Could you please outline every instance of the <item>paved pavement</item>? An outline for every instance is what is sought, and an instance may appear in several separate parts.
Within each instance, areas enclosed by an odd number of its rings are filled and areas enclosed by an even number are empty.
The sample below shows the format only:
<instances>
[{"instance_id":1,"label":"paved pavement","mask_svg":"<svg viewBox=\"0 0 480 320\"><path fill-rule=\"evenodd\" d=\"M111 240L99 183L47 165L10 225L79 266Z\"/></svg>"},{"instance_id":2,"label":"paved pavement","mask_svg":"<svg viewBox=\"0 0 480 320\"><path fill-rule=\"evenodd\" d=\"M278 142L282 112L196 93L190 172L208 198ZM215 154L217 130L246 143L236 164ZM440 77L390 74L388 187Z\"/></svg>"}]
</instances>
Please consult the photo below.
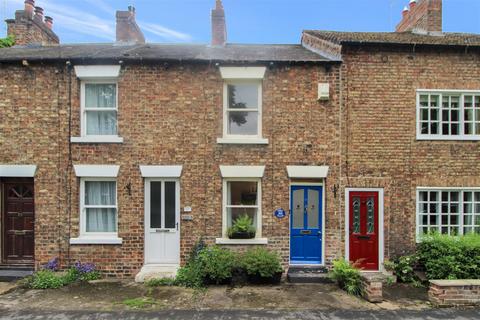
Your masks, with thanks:
<instances>
[{"instance_id":1,"label":"paved pavement","mask_svg":"<svg viewBox=\"0 0 480 320\"><path fill-rule=\"evenodd\" d=\"M312 320L316 319L327 320L336 320L345 319L360 320L364 319L373 320L405 319L420 320L452 319L467 320L480 319L480 310L476 309L463 310L447 309L435 309L437 310L419 311L311 311L287 312L265 311L166 311L152 313L136 311L136 312L101 313L82 311L69 312L21 311L16 312L0 310L0 319L29 320L41 320L45 319L54 320L62 320L66 319L85 320L89 319L102 320L116 320L121 319L134 320L147 320L156 319L167 320L231 320L235 319L246 320L268 320L272 319L287 320Z\"/></svg>"}]
</instances>

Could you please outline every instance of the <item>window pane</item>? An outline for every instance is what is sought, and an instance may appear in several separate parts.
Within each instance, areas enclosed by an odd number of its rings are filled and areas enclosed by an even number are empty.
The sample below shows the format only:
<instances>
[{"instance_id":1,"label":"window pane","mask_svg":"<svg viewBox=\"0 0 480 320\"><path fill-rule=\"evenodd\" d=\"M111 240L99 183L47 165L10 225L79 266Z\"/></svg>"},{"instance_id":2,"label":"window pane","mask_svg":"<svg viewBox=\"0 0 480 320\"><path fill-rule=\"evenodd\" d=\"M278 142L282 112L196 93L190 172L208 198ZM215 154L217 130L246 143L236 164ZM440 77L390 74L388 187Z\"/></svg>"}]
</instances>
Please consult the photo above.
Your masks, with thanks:
<instances>
[{"instance_id":1,"label":"window pane","mask_svg":"<svg viewBox=\"0 0 480 320\"><path fill-rule=\"evenodd\" d=\"M165 228L167 228L172 229L176 227L176 184L177 183L169 181L171 182L165 182Z\"/></svg>"},{"instance_id":2,"label":"window pane","mask_svg":"<svg viewBox=\"0 0 480 320\"><path fill-rule=\"evenodd\" d=\"M85 181L85 205L116 205L116 181Z\"/></svg>"},{"instance_id":3,"label":"window pane","mask_svg":"<svg viewBox=\"0 0 480 320\"><path fill-rule=\"evenodd\" d=\"M308 213L307 218L308 224L308 228L312 228L314 229L319 228L319 203L320 195L318 190L309 189L308 192L308 202L307 207Z\"/></svg>"},{"instance_id":4,"label":"window pane","mask_svg":"<svg viewBox=\"0 0 480 320\"><path fill-rule=\"evenodd\" d=\"M161 182L151 182L150 185L150 228L162 228L161 222L162 210L161 206L162 198L162 189Z\"/></svg>"},{"instance_id":5,"label":"window pane","mask_svg":"<svg viewBox=\"0 0 480 320\"><path fill-rule=\"evenodd\" d=\"M86 111L86 117L87 122L86 125L86 129L87 135L117 135L117 111Z\"/></svg>"},{"instance_id":6,"label":"window pane","mask_svg":"<svg viewBox=\"0 0 480 320\"><path fill-rule=\"evenodd\" d=\"M429 116L428 109L421 109L421 120L426 121L430 120L429 119Z\"/></svg>"},{"instance_id":7,"label":"window pane","mask_svg":"<svg viewBox=\"0 0 480 320\"><path fill-rule=\"evenodd\" d=\"M227 205L257 205L257 181L231 181L227 183Z\"/></svg>"},{"instance_id":8,"label":"window pane","mask_svg":"<svg viewBox=\"0 0 480 320\"><path fill-rule=\"evenodd\" d=\"M229 111L229 115L228 134L235 135L258 135L258 112L254 111L250 112L240 111Z\"/></svg>"},{"instance_id":9,"label":"window pane","mask_svg":"<svg viewBox=\"0 0 480 320\"><path fill-rule=\"evenodd\" d=\"M85 108L116 108L116 84L85 84Z\"/></svg>"},{"instance_id":10,"label":"window pane","mask_svg":"<svg viewBox=\"0 0 480 320\"><path fill-rule=\"evenodd\" d=\"M360 198L356 197L354 198L353 199L353 233L360 233Z\"/></svg>"},{"instance_id":11,"label":"window pane","mask_svg":"<svg viewBox=\"0 0 480 320\"><path fill-rule=\"evenodd\" d=\"M116 209L112 208L86 208L86 232L116 232L117 230L116 213Z\"/></svg>"},{"instance_id":12,"label":"window pane","mask_svg":"<svg viewBox=\"0 0 480 320\"><path fill-rule=\"evenodd\" d=\"M420 106L423 107L428 107L428 95L420 95Z\"/></svg>"},{"instance_id":13,"label":"window pane","mask_svg":"<svg viewBox=\"0 0 480 320\"><path fill-rule=\"evenodd\" d=\"M375 212L374 204L374 200L373 198L369 198L367 202L367 233L374 233L375 223L374 210Z\"/></svg>"},{"instance_id":14,"label":"window pane","mask_svg":"<svg viewBox=\"0 0 480 320\"><path fill-rule=\"evenodd\" d=\"M428 200L428 192L422 191L420 192L419 193L419 200L423 202L429 201Z\"/></svg>"},{"instance_id":15,"label":"window pane","mask_svg":"<svg viewBox=\"0 0 480 320\"><path fill-rule=\"evenodd\" d=\"M252 219L253 225L256 229L257 223L257 208L227 208L227 227L231 227L237 218L246 215L250 217Z\"/></svg>"},{"instance_id":16,"label":"window pane","mask_svg":"<svg viewBox=\"0 0 480 320\"><path fill-rule=\"evenodd\" d=\"M304 191L303 189L293 190L293 199L292 203L293 203L292 213L293 215L292 220L293 228L296 229L303 229L304 227Z\"/></svg>"},{"instance_id":17,"label":"window pane","mask_svg":"<svg viewBox=\"0 0 480 320\"><path fill-rule=\"evenodd\" d=\"M254 108L258 108L258 84L254 83L255 84L237 84L233 85L233 84L228 85L228 107L234 109Z\"/></svg>"}]
</instances>

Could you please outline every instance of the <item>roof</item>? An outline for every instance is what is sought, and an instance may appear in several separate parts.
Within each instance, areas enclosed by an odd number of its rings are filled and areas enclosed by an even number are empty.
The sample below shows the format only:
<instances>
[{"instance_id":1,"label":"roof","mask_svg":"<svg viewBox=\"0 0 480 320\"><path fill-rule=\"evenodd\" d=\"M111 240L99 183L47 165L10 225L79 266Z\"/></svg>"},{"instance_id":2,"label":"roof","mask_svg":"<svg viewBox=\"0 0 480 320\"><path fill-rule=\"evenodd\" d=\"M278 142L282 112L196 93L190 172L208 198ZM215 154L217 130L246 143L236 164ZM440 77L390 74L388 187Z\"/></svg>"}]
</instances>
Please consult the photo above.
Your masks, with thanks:
<instances>
[{"instance_id":1,"label":"roof","mask_svg":"<svg viewBox=\"0 0 480 320\"><path fill-rule=\"evenodd\" d=\"M107 60L140 61L208 61L231 62L327 62L331 60L300 45L270 45L228 44L224 46L175 44L120 44L64 44L56 46L16 46L9 48L0 49L0 62L16 61L20 60L39 61L72 60L93 61Z\"/></svg>"},{"instance_id":2,"label":"roof","mask_svg":"<svg viewBox=\"0 0 480 320\"><path fill-rule=\"evenodd\" d=\"M407 45L412 44L434 46L480 46L480 34L454 33L432 33L408 32L344 32L332 31L306 30L305 33L319 38L328 41L341 45L350 44L378 44Z\"/></svg>"}]
</instances>

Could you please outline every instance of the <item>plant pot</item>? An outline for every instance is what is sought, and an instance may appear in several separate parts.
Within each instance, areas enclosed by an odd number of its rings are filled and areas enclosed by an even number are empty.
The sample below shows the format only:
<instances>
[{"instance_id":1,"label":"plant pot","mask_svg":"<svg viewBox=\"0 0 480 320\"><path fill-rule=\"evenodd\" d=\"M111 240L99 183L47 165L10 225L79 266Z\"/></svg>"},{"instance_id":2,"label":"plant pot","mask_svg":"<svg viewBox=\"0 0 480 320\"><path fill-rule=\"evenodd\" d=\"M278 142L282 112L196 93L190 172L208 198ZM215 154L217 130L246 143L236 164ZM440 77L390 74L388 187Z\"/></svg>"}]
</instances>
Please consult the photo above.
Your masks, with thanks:
<instances>
[{"instance_id":1,"label":"plant pot","mask_svg":"<svg viewBox=\"0 0 480 320\"><path fill-rule=\"evenodd\" d=\"M262 277L262 276L258 274L254 275L249 275L248 277L248 281L253 284L278 284L280 283L283 272L277 272L271 277Z\"/></svg>"},{"instance_id":2,"label":"plant pot","mask_svg":"<svg viewBox=\"0 0 480 320\"><path fill-rule=\"evenodd\" d=\"M230 239L250 239L255 238L255 232L235 232L230 235Z\"/></svg>"}]
</instances>

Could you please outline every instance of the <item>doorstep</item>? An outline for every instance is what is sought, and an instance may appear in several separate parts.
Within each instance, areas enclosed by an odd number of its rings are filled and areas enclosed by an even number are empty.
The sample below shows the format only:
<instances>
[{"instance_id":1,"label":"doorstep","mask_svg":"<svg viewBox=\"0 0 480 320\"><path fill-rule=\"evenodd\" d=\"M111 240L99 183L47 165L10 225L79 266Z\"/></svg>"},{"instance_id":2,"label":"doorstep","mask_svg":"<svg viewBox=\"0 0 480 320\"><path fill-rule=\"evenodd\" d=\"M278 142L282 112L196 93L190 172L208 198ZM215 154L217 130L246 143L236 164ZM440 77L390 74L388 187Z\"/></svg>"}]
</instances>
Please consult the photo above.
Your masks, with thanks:
<instances>
[{"instance_id":1,"label":"doorstep","mask_svg":"<svg viewBox=\"0 0 480 320\"><path fill-rule=\"evenodd\" d=\"M290 265L287 272L287 278L288 282L293 283L330 283L333 281L329 277L328 273L328 269L324 266L308 265Z\"/></svg>"},{"instance_id":2,"label":"doorstep","mask_svg":"<svg viewBox=\"0 0 480 320\"><path fill-rule=\"evenodd\" d=\"M176 264L147 264L142 267L140 271L135 277L135 282L144 282L152 279L167 278L175 278L177 272L180 266Z\"/></svg>"},{"instance_id":3,"label":"doorstep","mask_svg":"<svg viewBox=\"0 0 480 320\"><path fill-rule=\"evenodd\" d=\"M28 276L32 275L34 271L33 266L25 265L0 265L0 281L5 281L10 282L14 281L19 280Z\"/></svg>"}]
</instances>

